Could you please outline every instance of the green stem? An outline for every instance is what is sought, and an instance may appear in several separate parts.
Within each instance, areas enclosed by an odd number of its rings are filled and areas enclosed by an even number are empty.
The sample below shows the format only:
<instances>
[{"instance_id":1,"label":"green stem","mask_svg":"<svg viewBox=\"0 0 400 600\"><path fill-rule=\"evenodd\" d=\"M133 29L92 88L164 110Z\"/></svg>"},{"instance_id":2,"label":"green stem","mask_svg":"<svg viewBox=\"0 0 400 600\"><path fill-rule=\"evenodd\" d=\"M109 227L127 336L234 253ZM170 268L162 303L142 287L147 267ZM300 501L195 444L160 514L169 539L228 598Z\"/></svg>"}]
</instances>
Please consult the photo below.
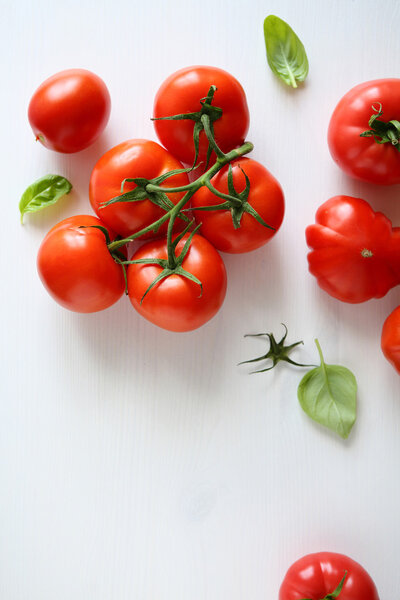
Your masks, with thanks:
<instances>
[{"instance_id":1,"label":"green stem","mask_svg":"<svg viewBox=\"0 0 400 600\"><path fill-rule=\"evenodd\" d=\"M178 203L155 222L135 233L123 239L112 242L108 245L109 252L112 252L122 247L128 243L159 227L172 217L174 221L179 212L188 202L193 195L197 191L202 187L217 173L228 163L252 151L254 145L250 142L245 142L243 145L217 158L216 162L202 175L198 179L187 185L175 188L167 188L150 184L145 188L152 192L161 191L167 194L172 193L187 192ZM172 234L172 223L171 230Z\"/></svg>"},{"instance_id":2,"label":"green stem","mask_svg":"<svg viewBox=\"0 0 400 600\"><path fill-rule=\"evenodd\" d=\"M320 346L318 339L314 339L315 343L316 344L320 359L321 365L325 365L323 356L321 347Z\"/></svg>"},{"instance_id":3,"label":"green stem","mask_svg":"<svg viewBox=\"0 0 400 600\"><path fill-rule=\"evenodd\" d=\"M172 237L174 224L177 217L181 209L189 200L192 196L194 192L193 193L190 189L177 204L171 209L167 232L167 238L168 260L168 267L173 270L176 266L176 261L175 252L174 248L172 244Z\"/></svg>"},{"instance_id":4,"label":"green stem","mask_svg":"<svg viewBox=\"0 0 400 600\"><path fill-rule=\"evenodd\" d=\"M225 153L221 150L217 144L212 130L212 126L210 118L206 113L201 116L201 121L203 125L205 134L206 134L209 144L214 151L218 158L224 159Z\"/></svg>"}]
</instances>

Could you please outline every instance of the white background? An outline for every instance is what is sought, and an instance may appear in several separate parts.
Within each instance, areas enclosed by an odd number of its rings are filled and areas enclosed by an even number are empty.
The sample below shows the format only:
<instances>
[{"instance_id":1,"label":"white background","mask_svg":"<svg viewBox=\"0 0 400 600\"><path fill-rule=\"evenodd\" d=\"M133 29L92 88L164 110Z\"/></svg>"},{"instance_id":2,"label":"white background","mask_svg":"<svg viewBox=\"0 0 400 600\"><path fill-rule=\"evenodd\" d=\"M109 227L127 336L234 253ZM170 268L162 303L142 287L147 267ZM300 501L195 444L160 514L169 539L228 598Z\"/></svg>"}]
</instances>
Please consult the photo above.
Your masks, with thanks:
<instances>
[{"instance_id":1,"label":"white background","mask_svg":"<svg viewBox=\"0 0 400 600\"><path fill-rule=\"evenodd\" d=\"M303 554L325 549L350 554L371 572L383 600L399 598L400 415L399 378L380 352L380 332L384 319L400 302L399 287L382 299L359 305L344 305L322 292L308 273L304 228L313 221L316 208L331 196L342 193L363 197L400 225L400 187L381 188L350 180L336 168L327 150L326 131L331 112L343 93L364 80L399 75L400 37L400 3L395 0L293 0L113 1L1 1L0 37L2 76L1 106L2 224L2 319L0 433L0 597L5 600L273 600L288 566ZM155 136L150 120L154 93L169 73L189 64L208 64L225 68L238 78L246 92L251 113L250 139L255 145L253 156L268 167L282 183L286 198L286 216L281 230L268 246L246 256L225 256L229 280L226 302L218 315L200 331L172 335L139 318L125 298L106 312L90 315L72 314L56 305L41 286L36 273L36 253L42 237L53 224L73 214L90 212L87 193L90 171L102 152L127 138ZM106 80L112 99L112 114L106 131L92 148L72 156L57 155L35 143L25 114L33 90L49 75L69 67L89 68ZM289 326L289 341L304 340L304 345L295 355L302 363L318 360L313 338L319 337L327 362L344 364L355 372L359 385L357 422L347 442L308 420L299 407L295 390L304 371L282 365L268 374L249 376L249 369L235 364L265 351L262 341L242 338L245 333L282 330L281 321ZM262 28L264 16L273 13L287 20L303 40L310 62L310 75L302 89L289 90L267 68ZM62 173L74 183L74 191L57 205L19 225L18 202L22 191L35 179L49 172Z\"/></svg>"}]
</instances>

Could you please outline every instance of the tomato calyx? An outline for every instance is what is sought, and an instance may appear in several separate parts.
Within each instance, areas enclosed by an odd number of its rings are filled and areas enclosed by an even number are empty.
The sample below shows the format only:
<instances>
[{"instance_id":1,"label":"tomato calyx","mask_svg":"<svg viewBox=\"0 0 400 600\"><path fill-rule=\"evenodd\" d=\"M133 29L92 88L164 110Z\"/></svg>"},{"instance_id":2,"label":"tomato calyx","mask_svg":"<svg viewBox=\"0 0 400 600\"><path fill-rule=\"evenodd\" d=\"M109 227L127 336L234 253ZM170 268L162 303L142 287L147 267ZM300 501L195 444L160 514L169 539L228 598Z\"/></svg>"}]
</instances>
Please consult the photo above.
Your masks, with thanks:
<instances>
[{"instance_id":1,"label":"tomato calyx","mask_svg":"<svg viewBox=\"0 0 400 600\"><path fill-rule=\"evenodd\" d=\"M182 267L182 263L188 252L192 240L201 225L196 226L189 235L179 255L176 255L176 249L178 244L187 233L194 223L194 218L183 231L174 238L168 245L168 259L145 258L133 260L123 261L123 265L138 264L152 264L162 267L162 271L152 282L146 290L141 299L140 304L142 304L145 297L158 283L174 274L182 276L191 281L199 285L200 289L199 297L201 297L203 292L203 286L201 281L194 275Z\"/></svg>"},{"instance_id":2,"label":"tomato calyx","mask_svg":"<svg viewBox=\"0 0 400 600\"><path fill-rule=\"evenodd\" d=\"M379 119L383 114L382 104L380 102L377 107L372 104L372 110L374 111L369 120L369 125L370 129L360 134L360 137L373 137L377 144L391 143L400 153L400 122L396 119L386 122Z\"/></svg>"},{"instance_id":3,"label":"tomato calyx","mask_svg":"<svg viewBox=\"0 0 400 600\"><path fill-rule=\"evenodd\" d=\"M285 347L285 343L288 332L286 325L282 323L285 330L284 334L280 341L277 341L272 333L247 334L245 337L267 337L269 341L269 348L266 354L252 359L240 362L239 365L268 360L272 361L271 365L265 368L257 370L251 372L251 374L265 372L274 368L278 362L283 361L299 367L303 367L316 366L312 365L304 364L293 361L288 355L294 348L303 343L303 341L298 341Z\"/></svg>"},{"instance_id":4,"label":"tomato calyx","mask_svg":"<svg viewBox=\"0 0 400 600\"><path fill-rule=\"evenodd\" d=\"M230 210L232 218L233 225L235 229L239 229L242 217L244 213L248 213L259 223L263 226L274 231L275 228L267 224L258 213L251 205L248 200L250 189L250 181L244 170L240 167L245 178L246 184L245 188L240 193L235 189L233 181L233 172L231 164L229 164L228 175L228 186L229 194L226 194L216 189L212 184L210 180L206 180L205 185L213 194L226 201L220 204L214 205L196 207L195 211Z\"/></svg>"},{"instance_id":5,"label":"tomato calyx","mask_svg":"<svg viewBox=\"0 0 400 600\"><path fill-rule=\"evenodd\" d=\"M121 183L121 194L112 198L108 201L100 204L99 208L102 209L110 205L120 202L138 202L148 200L162 209L167 212L174 208L174 204L168 197L164 190L159 186L171 176L189 172L193 168L185 168L183 169L175 169L167 172L153 179L149 179L141 177L133 178L125 178ZM127 182L133 182L136 186L133 190L124 192L124 187ZM191 220L182 213L180 213L176 216L187 223ZM186 186L181 186L175 189L180 192L191 188L190 183ZM156 233L160 225L151 230Z\"/></svg>"},{"instance_id":6,"label":"tomato calyx","mask_svg":"<svg viewBox=\"0 0 400 600\"><path fill-rule=\"evenodd\" d=\"M361 252L362 257L365 258L369 258L373 256L373 252L367 248L363 248Z\"/></svg>"},{"instance_id":7,"label":"tomato calyx","mask_svg":"<svg viewBox=\"0 0 400 600\"><path fill-rule=\"evenodd\" d=\"M338 598L343 588L345 580L347 576L347 570L346 570L343 577L340 582L336 588L333 592L329 593L323 598L320 600L334 600ZM304 600L311 600L309 599L301 599Z\"/></svg>"},{"instance_id":8,"label":"tomato calyx","mask_svg":"<svg viewBox=\"0 0 400 600\"><path fill-rule=\"evenodd\" d=\"M201 108L198 112L185 113L169 116L152 118L152 120L193 120L195 124L193 131L193 142L195 151L195 155L192 167L193 169L196 164L199 152L199 141L200 133L204 130L207 136L209 143L207 151L206 164L207 169L211 156L213 150L219 158L225 155L215 142L214 136L213 123L222 116L222 109L212 104L214 94L217 89L215 85L211 85L206 97L200 99Z\"/></svg>"}]
</instances>

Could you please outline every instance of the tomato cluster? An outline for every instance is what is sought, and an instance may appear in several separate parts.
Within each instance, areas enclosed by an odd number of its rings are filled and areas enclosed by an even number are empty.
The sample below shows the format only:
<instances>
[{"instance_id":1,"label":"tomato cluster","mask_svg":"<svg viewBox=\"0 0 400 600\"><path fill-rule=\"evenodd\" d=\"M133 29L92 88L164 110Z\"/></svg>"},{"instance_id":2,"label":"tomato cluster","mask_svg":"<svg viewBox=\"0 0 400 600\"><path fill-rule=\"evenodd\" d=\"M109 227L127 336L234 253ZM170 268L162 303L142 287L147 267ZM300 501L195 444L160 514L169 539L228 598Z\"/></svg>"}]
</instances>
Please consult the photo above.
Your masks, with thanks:
<instances>
[{"instance_id":1,"label":"tomato cluster","mask_svg":"<svg viewBox=\"0 0 400 600\"><path fill-rule=\"evenodd\" d=\"M230 74L218 68L199 66L182 69L170 76L159 89L154 102L154 122L156 133L163 146L151 140L133 139L120 143L101 156L91 174L89 188L90 203L98 218L83 216L67 219L53 228L43 240L38 256L38 269L41 280L53 298L66 308L81 312L91 312L105 309L120 298L125 287L134 308L148 320L163 328L174 331L186 331L198 328L214 316L223 303L227 285L226 270L219 252L240 253L254 250L267 243L280 227L284 216L284 197L280 184L265 167L253 159L242 157L253 148L245 139L249 125L249 114L245 93L239 82ZM36 91L29 108L29 117L36 136L45 145L55 150L69 152L83 148L103 126L109 111L105 102L103 113L96 109L104 95L101 85L95 94L93 85L99 79L74 70L50 78ZM66 106L69 110L65 122L70 137L61 128L56 136L54 123ZM79 96L72 99L74 88L88 100L86 109L79 106ZM98 128L81 126L88 111ZM143 243L131 256L126 256L133 239ZM48 122L43 114L47 102L49 113Z\"/></svg>"},{"instance_id":2,"label":"tomato cluster","mask_svg":"<svg viewBox=\"0 0 400 600\"><path fill-rule=\"evenodd\" d=\"M308 256L309 270L316 277L320 287L334 297L344 302L357 303L384 296L392 288L400 284L400 227L393 227L389 219L380 212L374 212L366 201L348 196L335 196L320 206L316 214L316 223L306 228L306 241L311 250ZM333 160L349 175L369 183L387 185L400 183L400 124L399 120L400 90L400 79L381 79L360 84L351 89L340 101L334 111L328 129L328 144ZM385 323L381 342L383 353L400 373L400 345L399 306Z\"/></svg>"}]
</instances>

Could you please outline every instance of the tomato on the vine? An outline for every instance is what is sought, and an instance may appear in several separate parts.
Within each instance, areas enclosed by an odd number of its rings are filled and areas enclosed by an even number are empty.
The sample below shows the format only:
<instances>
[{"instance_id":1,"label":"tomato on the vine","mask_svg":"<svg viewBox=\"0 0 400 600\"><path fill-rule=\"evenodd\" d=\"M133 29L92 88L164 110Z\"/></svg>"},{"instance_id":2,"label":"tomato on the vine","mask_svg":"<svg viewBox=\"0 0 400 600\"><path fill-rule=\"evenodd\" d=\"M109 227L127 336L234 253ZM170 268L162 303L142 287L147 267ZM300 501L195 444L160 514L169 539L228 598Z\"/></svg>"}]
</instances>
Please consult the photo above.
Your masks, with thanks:
<instances>
[{"instance_id":1,"label":"tomato on the vine","mask_svg":"<svg viewBox=\"0 0 400 600\"><path fill-rule=\"evenodd\" d=\"M383 354L400 375L400 306L398 306L387 318L384 323L381 336L381 346Z\"/></svg>"},{"instance_id":2,"label":"tomato on the vine","mask_svg":"<svg viewBox=\"0 0 400 600\"><path fill-rule=\"evenodd\" d=\"M245 93L240 83L229 73L219 68L207 66L193 66L184 68L170 75L163 83L156 94L153 115L155 119L181 114L194 113L201 109L200 100L207 96L210 86L216 86L216 90L212 101L212 105L222 109L222 116L215 121L213 125L216 142L222 151L227 152L243 143L249 127L249 113ZM183 163L192 164L195 157L193 141L194 120L155 120L154 124L157 135L162 144ZM198 160L205 162L208 144L204 131L200 131Z\"/></svg>"},{"instance_id":3,"label":"tomato on the vine","mask_svg":"<svg viewBox=\"0 0 400 600\"><path fill-rule=\"evenodd\" d=\"M214 245L220 251L231 253L241 253L251 251L260 247L269 241L275 234L281 225L284 215L284 196L280 184L264 166L253 159L241 158L232 162L231 184L239 195L246 187L246 175L250 184L248 195L238 206L219 210L205 211L196 210L196 208L206 206L213 206L223 203L224 199L217 196L206 186L200 188L192 198L193 213L197 222L202 224L199 232ZM211 180L212 187L225 194L230 194L229 175L229 165L225 165ZM245 209L250 205L249 210L253 209L270 228L257 221L255 217ZM239 227L235 228L234 221L235 216L239 217Z\"/></svg>"},{"instance_id":4,"label":"tomato on the vine","mask_svg":"<svg viewBox=\"0 0 400 600\"><path fill-rule=\"evenodd\" d=\"M358 563L345 555L331 552L319 552L304 556L291 565L284 578L279 591L279 600L326 600L336 598L340 600L380 600L375 584L365 569ZM338 594L333 594L340 586L342 581L342 586Z\"/></svg>"},{"instance_id":5,"label":"tomato on the vine","mask_svg":"<svg viewBox=\"0 0 400 600\"><path fill-rule=\"evenodd\" d=\"M227 283L225 265L217 250L202 236L195 233L181 267L199 279L202 284L202 288L196 283L179 274L173 274L159 282L145 295L149 287L162 271L160 266L153 264L130 264L127 271L129 298L134 308L146 319L162 328L177 332L189 331L198 328L208 321L218 312L225 298ZM148 242L138 249L131 260L146 259L167 259L168 254L166 238ZM176 256L180 253L188 237L186 234L178 244L176 250Z\"/></svg>"},{"instance_id":6,"label":"tomato on the vine","mask_svg":"<svg viewBox=\"0 0 400 600\"><path fill-rule=\"evenodd\" d=\"M114 259L108 250L105 233L96 227L105 227L104 223L94 216L88 215L78 215L63 220L50 230L43 240L38 252L37 263L38 273L43 284L54 300L67 309L78 312L87 313L99 311L109 307L117 301L123 293L125 288L125 282L122 268ZM112 231L107 230L111 241L116 236Z\"/></svg>"},{"instance_id":7,"label":"tomato on the vine","mask_svg":"<svg viewBox=\"0 0 400 600\"><path fill-rule=\"evenodd\" d=\"M103 131L109 119L111 104L109 92L103 80L92 72L82 69L69 69L58 73L45 80L34 93L30 102L28 110L28 118L36 139L49 149L64 153L71 153L80 151L92 144Z\"/></svg>"},{"instance_id":8,"label":"tomato on the vine","mask_svg":"<svg viewBox=\"0 0 400 600\"><path fill-rule=\"evenodd\" d=\"M400 228L392 228L391 222L384 214L374 211L367 202L361 199L348 196L337 196L330 199L319 207L316 214L316 223L306 228L306 241L311 250L308 256L309 270L317 279L319 286L332 296L344 302L357 303L384 296L389 290L400 282Z\"/></svg>"},{"instance_id":9,"label":"tomato on the vine","mask_svg":"<svg viewBox=\"0 0 400 600\"><path fill-rule=\"evenodd\" d=\"M336 107L331 118L328 131L328 143L331 154L338 166L351 176L372 183L386 185L400 183L400 79L390 78L370 81L357 85L344 95ZM369 132L367 136L360 136L365 132ZM386 143L381 143L384 138Z\"/></svg>"},{"instance_id":10,"label":"tomato on the vine","mask_svg":"<svg viewBox=\"0 0 400 600\"><path fill-rule=\"evenodd\" d=\"M108 151L98 160L91 174L89 189L90 202L97 215L111 228L125 238L141 230L160 218L165 214L165 210L147 198L139 201L129 202L117 202L102 208L102 204L121 194L121 183L127 178L138 178L153 179L169 171L183 168L181 163L157 143L146 139L132 139L119 144ZM166 179L160 186L168 188L186 186L189 181L186 173L179 173ZM141 239L147 239L161 236L166 233L167 223L161 226L157 232L149 232L143 235ZM181 199L185 192L167 194L169 199L174 205ZM123 189L124 194L136 188L135 182L126 182ZM178 218L175 223L177 230L183 222Z\"/></svg>"}]
</instances>

